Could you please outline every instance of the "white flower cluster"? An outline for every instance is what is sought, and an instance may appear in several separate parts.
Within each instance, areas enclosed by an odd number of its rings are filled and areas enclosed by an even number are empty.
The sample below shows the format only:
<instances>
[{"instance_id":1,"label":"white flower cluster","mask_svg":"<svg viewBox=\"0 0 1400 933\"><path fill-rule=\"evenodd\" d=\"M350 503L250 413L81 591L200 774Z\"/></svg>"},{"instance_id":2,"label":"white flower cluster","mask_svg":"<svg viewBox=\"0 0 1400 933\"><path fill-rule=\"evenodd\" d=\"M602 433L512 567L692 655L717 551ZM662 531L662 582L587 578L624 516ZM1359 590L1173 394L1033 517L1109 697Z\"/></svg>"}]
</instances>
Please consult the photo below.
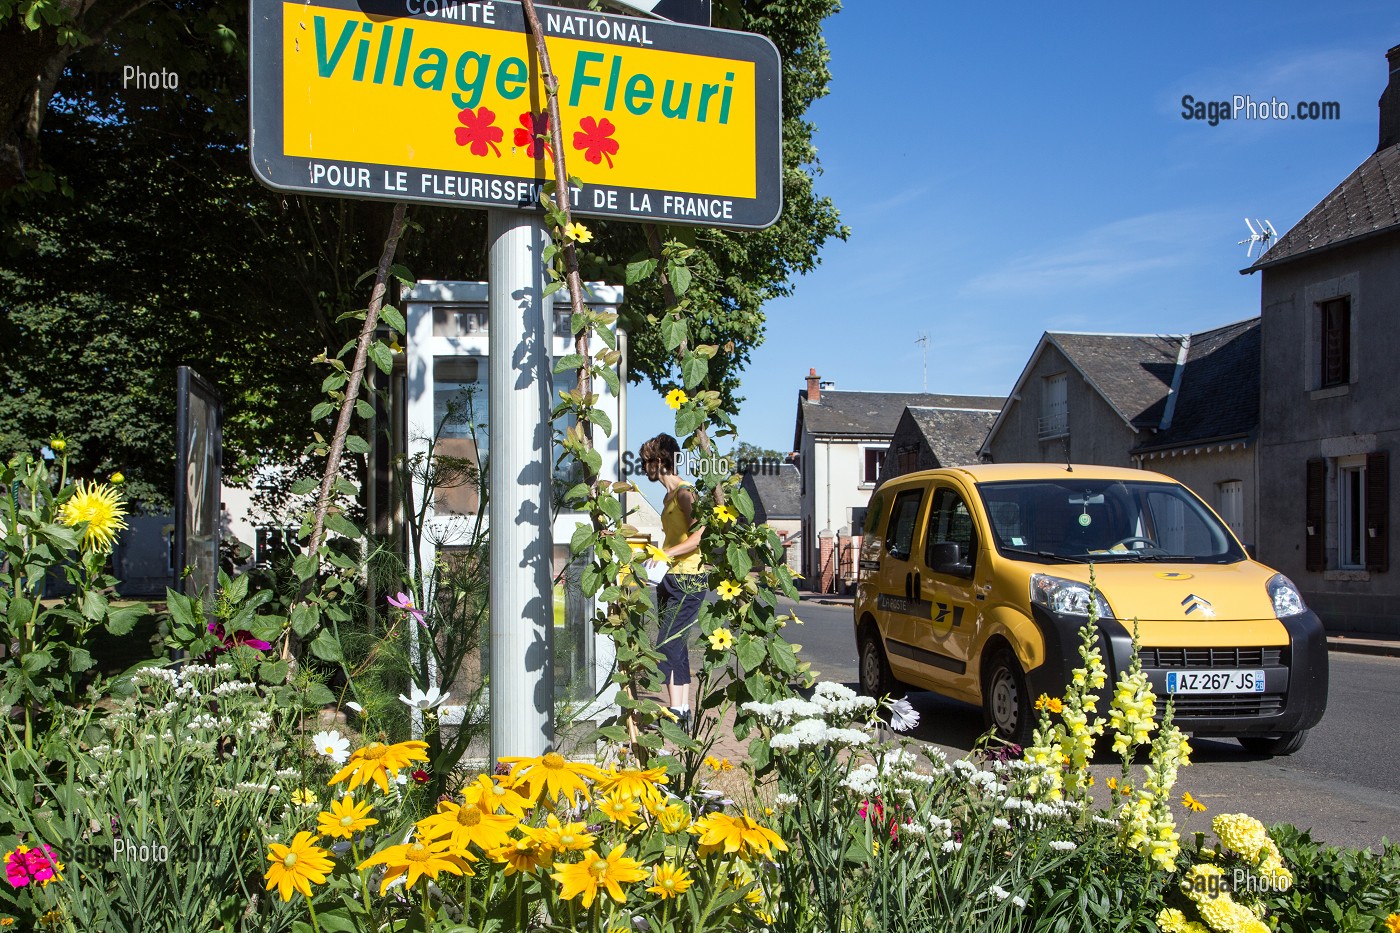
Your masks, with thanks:
<instances>
[{"instance_id":1,"label":"white flower cluster","mask_svg":"<svg viewBox=\"0 0 1400 933\"><path fill-rule=\"evenodd\" d=\"M190 720L187 727L190 731L197 731L201 729L207 729L223 731L229 729L233 726L233 720L227 716L215 716L207 712L202 712Z\"/></svg>"},{"instance_id":2,"label":"white flower cluster","mask_svg":"<svg viewBox=\"0 0 1400 933\"><path fill-rule=\"evenodd\" d=\"M953 763L952 767L955 775L964 780L969 784L986 792L995 793L1002 789L1001 781L996 773L983 770L976 765L966 759L959 759Z\"/></svg>"},{"instance_id":3,"label":"white flower cluster","mask_svg":"<svg viewBox=\"0 0 1400 933\"><path fill-rule=\"evenodd\" d=\"M827 714L852 718L860 713L874 710L878 704L875 699L859 695L842 684L823 681L815 686L812 702L821 707Z\"/></svg>"},{"instance_id":4,"label":"white flower cluster","mask_svg":"<svg viewBox=\"0 0 1400 933\"><path fill-rule=\"evenodd\" d=\"M1064 840L1053 840L1048 844L1053 850L1064 852L1074 851L1077 847L1075 842Z\"/></svg>"},{"instance_id":5,"label":"white flower cluster","mask_svg":"<svg viewBox=\"0 0 1400 933\"><path fill-rule=\"evenodd\" d=\"M275 784L266 785L252 782L240 782L235 786L237 791L245 793L266 793L274 796L280 793L281 789L279 785Z\"/></svg>"},{"instance_id":6,"label":"white flower cluster","mask_svg":"<svg viewBox=\"0 0 1400 933\"><path fill-rule=\"evenodd\" d=\"M144 667L133 673L132 678L138 682L152 684L163 683L175 686L179 681L179 675L171 669L160 667Z\"/></svg>"},{"instance_id":7,"label":"white flower cluster","mask_svg":"<svg viewBox=\"0 0 1400 933\"><path fill-rule=\"evenodd\" d=\"M202 699L204 695L193 683L187 682L183 682L175 688L174 695L177 699L192 700Z\"/></svg>"},{"instance_id":8,"label":"white flower cluster","mask_svg":"<svg viewBox=\"0 0 1400 933\"><path fill-rule=\"evenodd\" d=\"M774 751L797 749L803 746L819 747L831 745L839 746L846 745L853 746L867 744L870 740L870 735L862 730L833 727L829 726L821 719L804 719L795 723L788 732L773 736L769 744Z\"/></svg>"},{"instance_id":9,"label":"white flower cluster","mask_svg":"<svg viewBox=\"0 0 1400 933\"><path fill-rule=\"evenodd\" d=\"M221 662L213 665L199 664L190 664L183 667L180 673L181 681L189 682L198 677L223 677L234 673L235 669L232 664Z\"/></svg>"},{"instance_id":10,"label":"white flower cluster","mask_svg":"<svg viewBox=\"0 0 1400 933\"><path fill-rule=\"evenodd\" d=\"M257 691L257 685L249 682L234 680L222 683L214 688L213 693L217 696L222 697L242 693L252 693Z\"/></svg>"},{"instance_id":11,"label":"white flower cluster","mask_svg":"<svg viewBox=\"0 0 1400 933\"><path fill-rule=\"evenodd\" d=\"M742 704L743 709L758 716L770 725L787 726L795 720L819 717L824 713L824 709L815 703L796 697L791 697L771 703L753 701Z\"/></svg>"},{"instance_id":12,"label":"white flower cluster","mask_svg":"<svg viewBox=\"0 0 1400 933\"><path fill-rule=\"evenodd\" d=\"M778 793L775 799L775 803L778 808L784 808L793 806L797 804L799 799L796 795L788 793Z\"/></svg>"}]
</instances>

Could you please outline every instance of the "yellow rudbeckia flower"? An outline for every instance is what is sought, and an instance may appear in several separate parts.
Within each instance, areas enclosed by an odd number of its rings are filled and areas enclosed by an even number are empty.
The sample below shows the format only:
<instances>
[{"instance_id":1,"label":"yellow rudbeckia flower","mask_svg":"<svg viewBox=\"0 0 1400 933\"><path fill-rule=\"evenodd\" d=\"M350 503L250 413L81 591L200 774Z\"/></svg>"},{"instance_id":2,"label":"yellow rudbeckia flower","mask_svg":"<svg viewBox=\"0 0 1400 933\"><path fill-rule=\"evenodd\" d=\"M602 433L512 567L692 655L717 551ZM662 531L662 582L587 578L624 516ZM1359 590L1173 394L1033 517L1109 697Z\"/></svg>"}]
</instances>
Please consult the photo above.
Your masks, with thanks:
<instances>
[{"instance_id":1,"label":"yellow rudbeckia flower","mask_svg":"<svg viewBox=\"0 0 1400 933\"><path fill-rule=\"evenodd\" d=\"M318 816L318 829L322 835L329 838L350 839L356 833L377 824L379 820L369 817L372 807L366 802L356 802L348 792L340 801L331 801L329 811L322 811Z\"/></svg>"},{"instance_id":2,"label":"yellow rudbeckia flower","mask_svg":"<svg viewBox=\"0 0 1400 933\"><path fill-rule=\"evenodd\" d=\"M561 885L560 897L566 901L582 895L581 902L584 909L591 906L600 888L604 888L614 901L621 903L626 900L626 893L621 889L621 884L643 880L648 875L637 860L622 855L625 845L618 845L606 857L591 849L585 852L581 860L564 866L550 876Z\"/></svg>"},{"instance_id":3,"label":"yellow rudbeckia flower","mask_svg":"<svg viewBox=\"0 0 1400 933\"><path fill-rule=\"evenodd\" d=\"M454 851L451 842L429 844L419 840L390 847L359 863L358 870L362 871L375 865L384 865L387 869L381 884L381 895L387 890L390 884L404 875L406 885L410 890L422 876L435 880L444 871L461 876L476 874L466 860L476 861L475 857L464 851Z\"/></svg>"},{"instance_id":4,"label":"yellow rudbeckia flower","mask_svg":"<svg viewBox=\"0 0 1400 933\"><path fill-rule=\"evenodd\" d=\"M276 889L284 901L290 901L293 891L299 892L309 899L312 895L310 884L325 884L327 874L334 868L328 852L313 844L315 837L310 831L303 831L296 834L291 844L270 843L267 858L271 864L265 874L266 890Z\"/></svg>"},{"instance_id":5,"label":"yellow rudbeckia flower","mask_svg":"<svg viewBox=\"0 0 1400 933\"><path fill-rule=\"evenodd\" d=\"M653 885L645 890L663 899L673 898L686 891L693 884L685 869L664 863L653 867Z\"/></svg>"},{"instance_id":6,"label":"yellow rudbeckia flower","mask_svg":"<svg viewBox=\"0 0 1400 933\"><path fill-rule=\"evenodd\" d=\"M600 780L603 774L596 766L581 762L571 762L558 752L549 752L541 756L506 756L499 759L501 763L511 765L510 775L514 786L534 804L543 796L552 801L563 795L570 798L581 793L585 799L592 799L588 782ZM524 787L528 783L528 792Z\"/></svg>"},{"instance_id":7,"label":"yellow rudbeckia flower","mask_svg":"<svg viewBox=\"0 0 1400 933\"><path fill-rule=\"evenodd\" d=\"M427 761L427 743L420 741L406 741L391 745L372 742L355 751L346 764L328 783L333 785L350 778L348 790L353 791L362 784L368 784L372 779L383 791L388 792L387 772L392 771L396 773L414 761Z\"/></svg>"}]
</instances>

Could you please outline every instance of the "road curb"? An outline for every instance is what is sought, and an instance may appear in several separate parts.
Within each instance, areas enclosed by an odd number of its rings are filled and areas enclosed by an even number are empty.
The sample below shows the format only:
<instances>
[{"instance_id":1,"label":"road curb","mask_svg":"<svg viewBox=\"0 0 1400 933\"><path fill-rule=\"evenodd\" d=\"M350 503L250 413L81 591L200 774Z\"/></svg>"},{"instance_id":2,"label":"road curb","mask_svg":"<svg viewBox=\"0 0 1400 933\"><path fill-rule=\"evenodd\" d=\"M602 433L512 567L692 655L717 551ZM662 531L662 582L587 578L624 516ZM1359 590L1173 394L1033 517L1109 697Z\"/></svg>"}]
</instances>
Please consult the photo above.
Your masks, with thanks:
<instances>
[{"instance_id":1,"label":"road curb","mask_svg":"<svg viewBox=\"0 0 1400 933\"><path fill-rule=\"evenodd\" d=\"M1400 641L1352 638L1328 636L1328 652L1333 652L1390 657L1400 657Z\"/></svg>"}]
</instances>

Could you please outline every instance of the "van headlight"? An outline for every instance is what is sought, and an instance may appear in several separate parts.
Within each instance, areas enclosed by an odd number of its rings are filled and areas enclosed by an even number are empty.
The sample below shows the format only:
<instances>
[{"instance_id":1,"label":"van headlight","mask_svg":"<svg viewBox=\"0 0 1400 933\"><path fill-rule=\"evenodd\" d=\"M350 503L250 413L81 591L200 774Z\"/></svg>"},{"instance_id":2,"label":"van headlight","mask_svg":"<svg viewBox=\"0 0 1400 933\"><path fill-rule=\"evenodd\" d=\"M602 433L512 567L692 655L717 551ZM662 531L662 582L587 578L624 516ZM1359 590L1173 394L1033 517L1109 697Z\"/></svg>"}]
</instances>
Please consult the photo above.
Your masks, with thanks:
<instances>
[{"instance_id":1,"label":"van headlight","mask_svg":"<svg viewBox=\"0 0 1400 933\"><path fill-rule=\"evenodd\" d=\"M1277 618L1281 619L1300 614L1308 610L1299 591L1293 582L1283 574L1279 573L1270 578L1266 585Z\"/></svg>"},{"instance_id":2,"label":"van headlight","mask_svg":"<svg viewBox=\"0 0 1400 933\"><path fill-rule=\"evenodd\" d=\"M1031 601L1056 614L1088 617L1091 597L1096 605L1098 618L1115 618L1114 614L1102 593L1092 592L1088 585L1080 582L1042 574L1033 574L1030 583Z\"/></svg>"}]
</instances>

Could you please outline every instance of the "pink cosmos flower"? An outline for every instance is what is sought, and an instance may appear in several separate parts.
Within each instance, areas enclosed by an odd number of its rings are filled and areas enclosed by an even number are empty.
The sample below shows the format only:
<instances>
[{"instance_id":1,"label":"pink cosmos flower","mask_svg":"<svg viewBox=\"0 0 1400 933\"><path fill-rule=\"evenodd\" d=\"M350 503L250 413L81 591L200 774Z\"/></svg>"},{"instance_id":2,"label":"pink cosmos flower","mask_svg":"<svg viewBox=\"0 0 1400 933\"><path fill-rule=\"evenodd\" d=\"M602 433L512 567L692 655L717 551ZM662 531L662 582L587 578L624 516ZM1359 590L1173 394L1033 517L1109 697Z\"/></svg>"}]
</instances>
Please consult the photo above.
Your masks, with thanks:
<instances>
[{"instance_id":1,"label":"pink cosmos flower","mask_svg":"<svg viewBox=\"0 0 1400 933\"><path fill-rule=\"evenodd\" d=\"M415 607L412 596L401 591L394 596L387 599L389 605L405 611L415 619L420 626L426 627L425 614L423 610Z\"/></svg>"},{"instance_id":2,"label":"pink cosmos flower","mask_svg":"<svg viewBox=\"0 0 1400 933\"><path fill-rule=\"evenodd\" d=\"M207 630L221 640L222 647L215 648L215 654L224 651L235 646L242 645L261 651L268 651L272 647L268 642L252 637L251 632L244 630L239 630L231 635L227 634L220 622L208 622Z\"/></svg>"}]
</instances>

